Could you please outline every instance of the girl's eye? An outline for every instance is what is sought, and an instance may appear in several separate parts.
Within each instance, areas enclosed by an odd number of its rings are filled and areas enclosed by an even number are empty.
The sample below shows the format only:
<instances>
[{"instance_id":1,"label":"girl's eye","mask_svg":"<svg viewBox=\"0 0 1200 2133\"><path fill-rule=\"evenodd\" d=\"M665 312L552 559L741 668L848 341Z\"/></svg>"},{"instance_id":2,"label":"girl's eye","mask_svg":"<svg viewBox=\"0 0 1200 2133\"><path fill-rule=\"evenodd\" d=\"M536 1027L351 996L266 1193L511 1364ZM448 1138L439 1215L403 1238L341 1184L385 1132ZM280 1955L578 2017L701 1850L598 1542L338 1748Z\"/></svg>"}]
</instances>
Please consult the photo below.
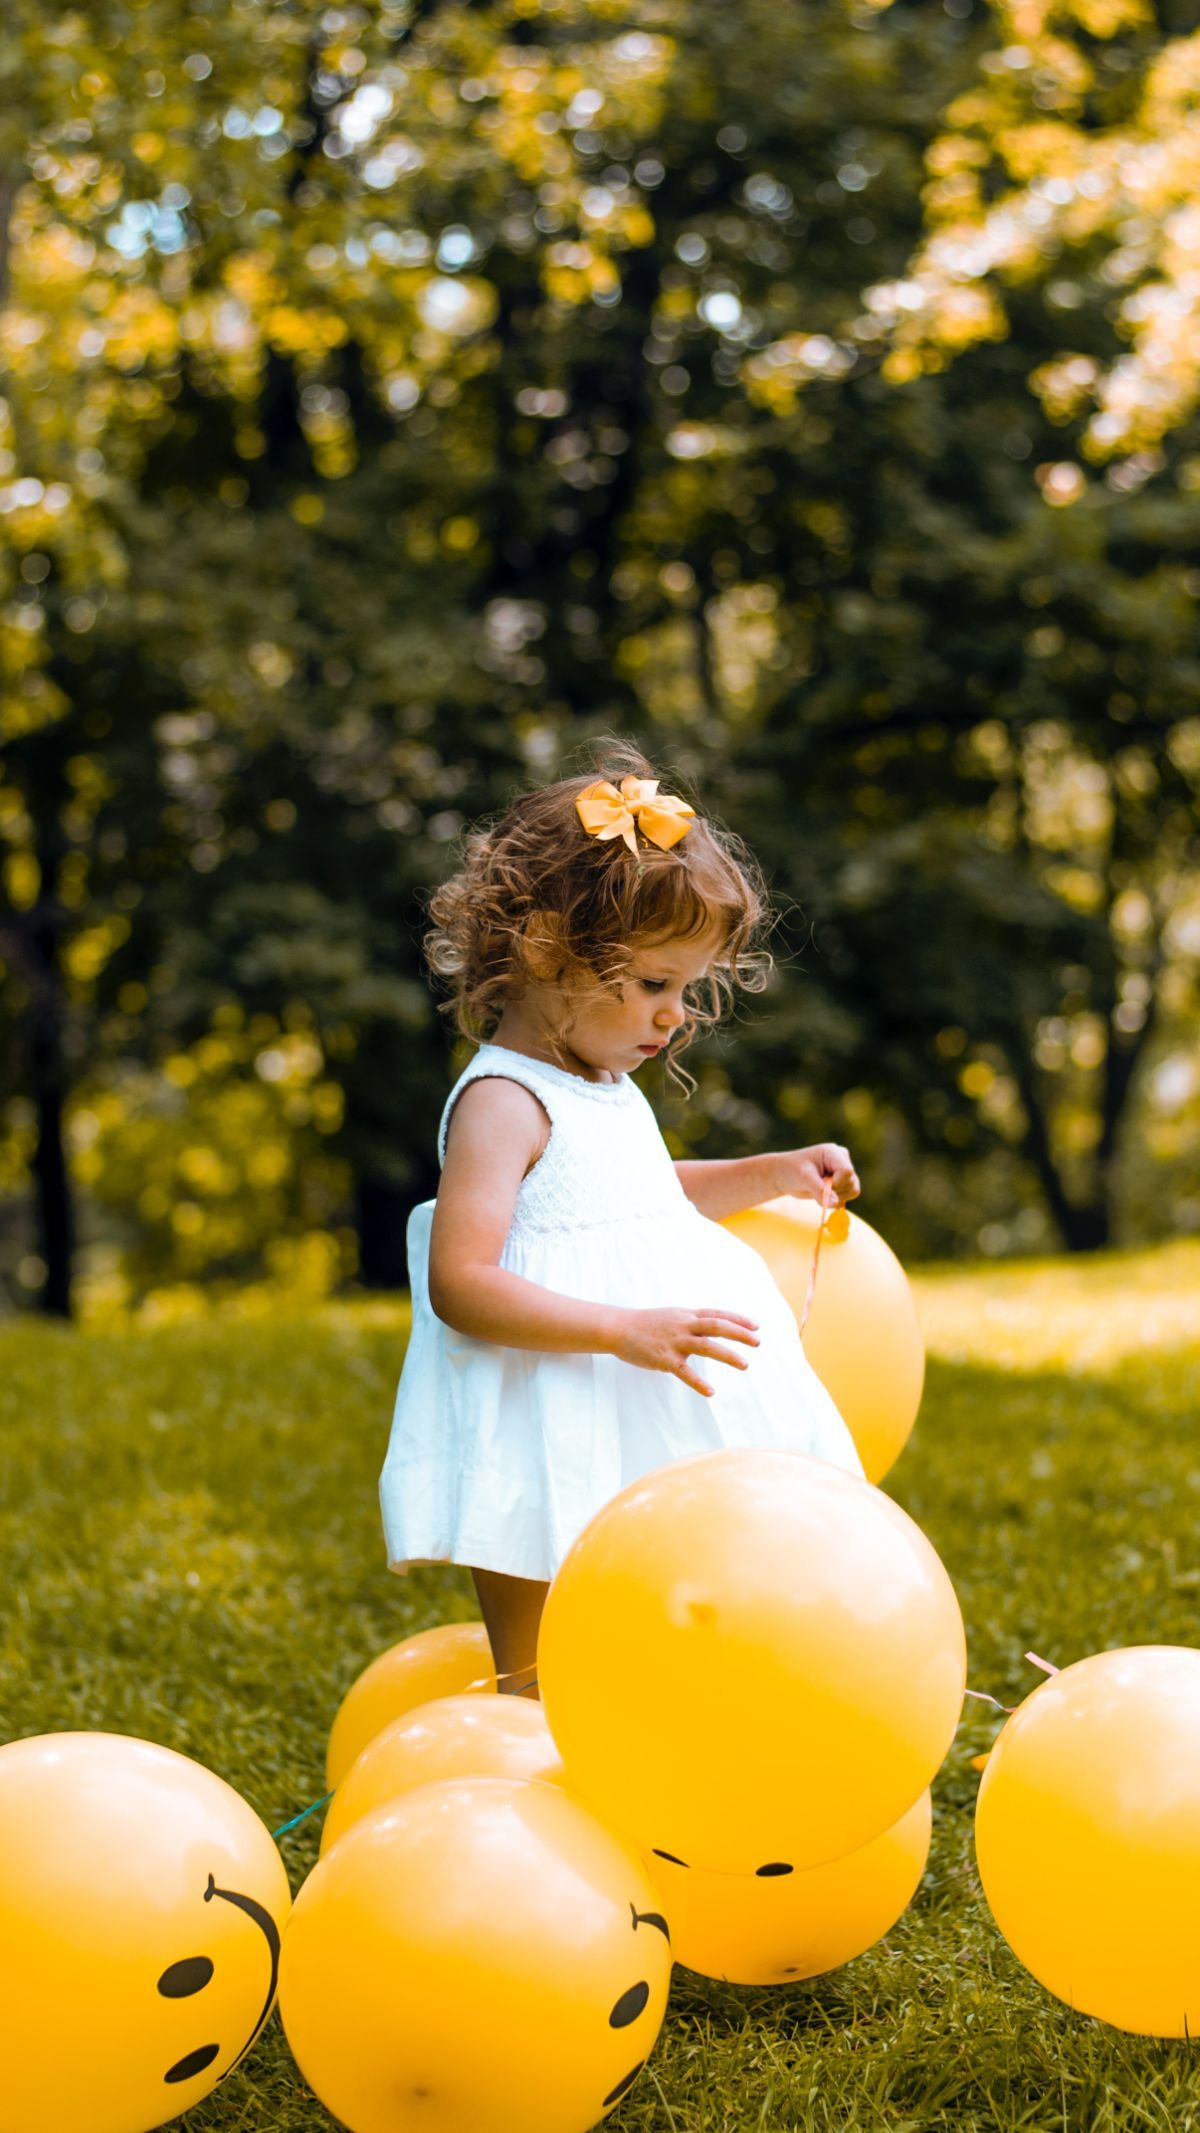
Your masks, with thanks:
<instances>
[{"instance_id":1,"label":"girl's eye","mask_svg":"<svg viewBox=\"0 0 1200 2133\"><path fill-rule=\"evenodd\" d=\"M660 981L645 979L642 981L647 989L653 991L661 991L665 985L665 981Z\"/></svg>"}]
</instances>

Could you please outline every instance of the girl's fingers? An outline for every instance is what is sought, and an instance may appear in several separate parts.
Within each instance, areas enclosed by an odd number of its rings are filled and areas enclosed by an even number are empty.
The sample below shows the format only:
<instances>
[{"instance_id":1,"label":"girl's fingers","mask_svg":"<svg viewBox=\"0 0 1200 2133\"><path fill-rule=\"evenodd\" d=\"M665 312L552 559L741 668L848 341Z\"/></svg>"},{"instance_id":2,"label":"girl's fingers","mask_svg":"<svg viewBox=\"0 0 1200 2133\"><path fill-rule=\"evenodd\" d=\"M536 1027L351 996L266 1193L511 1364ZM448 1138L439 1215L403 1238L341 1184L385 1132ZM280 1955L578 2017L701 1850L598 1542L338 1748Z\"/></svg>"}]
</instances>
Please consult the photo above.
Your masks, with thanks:
<instances>
[{"instance_id":1,"label":"girl's fingers","mask_svg":"<svg viewBox=\"0 0 1200 2133\"><path fill-rule=\"evenodd\" d=\"M757 1344L759 1337L758 1329L753 1321L736 1318L731 1314L713 1314L695 1319L694 1334L703 1335L718 1334L726 1338L742 1340L750 1344Z\"/></svg>"},{"instance_id":2,"label":"girl's fingers","mask_svg":"<svg viewBox=\"0 0 1200 2133\"><path fill-rule=\"evenodd\" d=\"M748 1360L734 1351L725 1348L712 1340L703 1340L695 1343L690 1352L703 1354L713 1359L721 1361L741 1369L749 1368Z\"/></svg>"},{"instance_id":3,"label":"girl's fingers","mask_svg":"<svg viewBox=\"0 0 1200 2133\"><path fill-rule=\"evenodd\" d=\"M684 1366L679 1366L674 1374L692 1389L707 1396L711 1396L713 1388Z\"/></svg>"}]
</instances>

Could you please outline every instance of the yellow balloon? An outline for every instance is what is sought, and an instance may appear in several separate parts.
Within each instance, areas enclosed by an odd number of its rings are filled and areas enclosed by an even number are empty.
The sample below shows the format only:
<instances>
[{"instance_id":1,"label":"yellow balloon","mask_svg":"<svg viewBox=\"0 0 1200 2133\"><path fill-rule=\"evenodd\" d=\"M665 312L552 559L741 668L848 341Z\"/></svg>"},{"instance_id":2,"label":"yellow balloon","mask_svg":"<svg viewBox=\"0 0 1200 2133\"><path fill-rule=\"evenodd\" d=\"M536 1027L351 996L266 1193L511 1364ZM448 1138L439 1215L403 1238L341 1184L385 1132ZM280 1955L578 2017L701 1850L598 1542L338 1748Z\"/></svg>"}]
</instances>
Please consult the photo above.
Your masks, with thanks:
<instances>
[{"instance_id":1,"label":"yellow balloon","mask_svg":"<svg viewBox=\"0 0 1200 2133\"><path fill-rule=\"evenodd\" d=\"M281 1856L261 1820L233 1789L208 1769L158 1744L108 1733L67 1732L29 1737L0 1747L0 2005L5 2043L0 2081L0 2133L148 2133L186 2111L212 2091L258 2036L274 2002L281 1931L291 1903Z\"/></svg>"},{"instance_id":2,"label":"yellow balloon","mask_svg":"<svg viewBox=\"0 0 1200 2133\"><path fill-rule=\"evenodd\" d=\"M456 1777L488 1775L558 1783L565 1773L540 1704L519 1696L452 1695L416 1708L375 1736L361 1753L337 1789L325 1820L320 1847L322 1854L360 1817L420 1784Z\"/></svg>"},{"instance_id":3,"label":"yellow balloon","mask_svg":"<svg viewBox=\"0 0 1200 2133\"><path fill-rule=\"evenodd\" d=\"M572 1787L606 1823L639 1843L707 1869L755 1873L764 1865L816 1866L858 1848L894 1824L929 1784L955 1734L965 1680L965 1636L954 1590L932 1546L900 1507L859 1477L799 1452L733 1448L673 1461L629 1485L598 1512L568 1551L548 1592L537 1651L541 1696Z\"/></svg>"},{"instance_id":4,"label":"yellow balloon","mask_svg":"<svg viewBox=\"0 0 1200 2133\"><path fill-rule=\"evenodd\" d=\"M410 1636L385 1651L358 1676L341 1703L332 1726L326 1761L326 1785L334 1790L370 1740L385 1727L421 1703L452 1693L496 1691L496 1675L486 1631L481 1622L444 1624Z\"/></svg>"},{"instance_id":5,"label":"yellow balloon","mask_svg":"<svg viewBox=\"0 0 1200 2133\"><path fill-rule=\"evenodd\" d=\"M627 2092L650 2054L665 2012L671 1965L668 1929L639 1857L555 1785L482 1776L422 1785L357 1821L317 1864L298 1895L281 1955L280 2010L289 2043L307 2082L330 2111L356 2133L585 2133Z\"/></svg>"},{"instance_id":6,"label":"yellow balloon","mask_svg":"<svg viewBox=\"0 0 1200 2133\"><path fill-rule=\"evenodd\" d=\"M843 1209L829 1215L822 1240L811 1307L802 1337L806 1356L840 1411L855 1442L868 1479L877 1483L895 1462L910 1435L920 1404L924 1379L924 1344L910 1286L901 1264L884 1240L861 1218ZM783 1196L727 1218L723 1224L760 1253L800 1323L808 1293L822 1211L815 1201Z\"/></svg>"},{"instance_id":7,"label":"yellow balloon","mask_svg":"<svg viewBox=\"0 0 1200 2133\"><path fill-rule=\"evenodd\" d=\"M1037 1689L1007 1722L987 1761L977 1803L976 1844L980 1876L996 1923L1018 1958L1044 1986L1073 2008L1130 2032L1163 2037L1196 2036L1200 2029L1200 1979L1196 1933L1200 1902L1200 1650L1174 1646L1144 1646L1099 1653L1064 1669Z\"/></svg>"},{"instance_id":8,"label":"yellow balloon","mask_svg":"<svg viewBox=\"0 0 1200 2133\"><path fill-rule=\"evenodd\" d=\"M928 1789L894 1827L848 1856L805 1871L767 1877L705 1873L648 1853L644 1860L669 1922L676 1962L709 1978L742 1984L782 1984L811 1978L835 1969L872 1947L905 1911L919 1884L928 1855L931 1830L931 1803Z\"/></svg>"}]
</instances>

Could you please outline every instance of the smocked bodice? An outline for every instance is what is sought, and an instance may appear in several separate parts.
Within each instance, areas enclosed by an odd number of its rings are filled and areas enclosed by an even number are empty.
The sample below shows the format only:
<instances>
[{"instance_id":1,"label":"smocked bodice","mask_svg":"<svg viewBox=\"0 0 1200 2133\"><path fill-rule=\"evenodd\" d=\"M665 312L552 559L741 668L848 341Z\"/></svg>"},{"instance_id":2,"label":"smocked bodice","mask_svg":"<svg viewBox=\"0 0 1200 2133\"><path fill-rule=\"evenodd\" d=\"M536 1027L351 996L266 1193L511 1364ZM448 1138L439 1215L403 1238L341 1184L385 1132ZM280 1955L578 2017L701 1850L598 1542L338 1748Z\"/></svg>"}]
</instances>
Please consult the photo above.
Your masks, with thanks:
<instances>
[{"instance_id":1,"label":"smocked bodice","mask_svg":"<svg viewBox=\"0 0 1200 2133\"><path fill-rule=\"evenodd\" d=\"M502 1045L484 1044L454 1085L443 1111L438 1134L439 1162L444 1163L447 1132L453 1104L471 1080L497 1076L517 1081L537 1098L551 1122L547 1147L518 1188L508 1242L567 1235L602 1225L679 1215L690 1210L650 1104L627 1074L614 1083L596 1083Z\"/></svg>"}]
</instances>

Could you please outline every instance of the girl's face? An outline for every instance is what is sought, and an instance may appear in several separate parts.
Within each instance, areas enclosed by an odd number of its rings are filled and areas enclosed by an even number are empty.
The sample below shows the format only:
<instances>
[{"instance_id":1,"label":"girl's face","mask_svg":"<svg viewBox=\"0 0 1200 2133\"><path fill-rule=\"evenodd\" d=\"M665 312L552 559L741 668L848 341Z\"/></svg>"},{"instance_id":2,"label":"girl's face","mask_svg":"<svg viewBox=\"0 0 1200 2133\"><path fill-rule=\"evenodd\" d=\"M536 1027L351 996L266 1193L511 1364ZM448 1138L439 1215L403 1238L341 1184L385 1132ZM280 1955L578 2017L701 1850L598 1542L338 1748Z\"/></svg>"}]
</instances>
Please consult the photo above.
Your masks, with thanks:
<instances>
[{"instance_id":1,"label":"girl's face","mask_svg":"<svg viewBox=\"0 0 1200 2133\"><path fill-rule=\"evenodd\" d=\"M581 1009L566 1031L565 1043L584 1067L607 1070L615 1077L636 1070L645 1060L658 1054L685 1020L684 987L702 979L723 944L723 933L715 927L704 936L688 940L670 939L633 948L631 973L609 1001Z\"/></svg>"}]
</instances>

